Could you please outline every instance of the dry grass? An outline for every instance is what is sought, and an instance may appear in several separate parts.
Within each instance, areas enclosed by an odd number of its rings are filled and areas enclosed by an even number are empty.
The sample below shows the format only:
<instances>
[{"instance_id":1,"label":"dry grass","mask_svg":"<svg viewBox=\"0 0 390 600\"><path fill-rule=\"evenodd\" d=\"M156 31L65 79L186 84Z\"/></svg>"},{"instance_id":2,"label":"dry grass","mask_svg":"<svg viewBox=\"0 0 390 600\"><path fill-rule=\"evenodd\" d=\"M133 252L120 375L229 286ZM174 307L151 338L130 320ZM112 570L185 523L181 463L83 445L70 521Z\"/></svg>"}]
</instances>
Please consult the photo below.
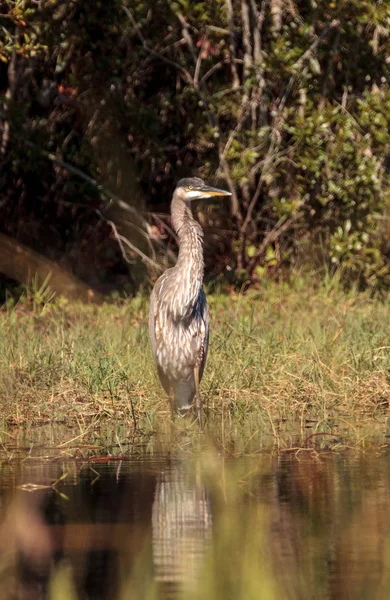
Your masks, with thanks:
<instances>
[{"instance_id":1,"label":"dry grass","mask_svg":"<svg viewBox=\"0 0 390 600\"><path fill-rule=\"evenodd\" d=\"M202 386L210 428L244 434L247 440L256 432L271 433L276 437L283 431L299 431L305 437L308 425L316 432L335 431L335 425L353 432L374 423L385 433L390 396L390 347L389 343L390 309L388 302L375 300L364 294L344 293L335 281L327 281L316 289L298 281L294 286L272 285L261 291L247 294L214 295L209 298L212 320L210 355ZM3 426L59 422L77 425L81 431L107 422L124 423L130 431L137 428L149 433L170 420L168 405L156 377L149 350L147 327L148 300L140 297L121 304L106 304L99 306L72 304L60 299L50 302L36 302L31 298L11 308L4 308L0 314L0 401Z\"/></svg>"}]
</instances>

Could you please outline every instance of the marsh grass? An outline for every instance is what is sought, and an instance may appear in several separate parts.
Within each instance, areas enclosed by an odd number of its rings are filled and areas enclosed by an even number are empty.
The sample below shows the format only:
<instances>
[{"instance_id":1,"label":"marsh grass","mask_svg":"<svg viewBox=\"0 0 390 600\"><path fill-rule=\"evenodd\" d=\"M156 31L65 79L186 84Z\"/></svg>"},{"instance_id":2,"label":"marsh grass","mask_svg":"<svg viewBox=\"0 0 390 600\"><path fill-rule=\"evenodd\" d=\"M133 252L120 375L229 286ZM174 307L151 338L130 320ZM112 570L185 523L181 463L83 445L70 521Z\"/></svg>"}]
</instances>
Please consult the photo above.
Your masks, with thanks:
<instances>
[{"instance_id":1,"label":"marsh grass","mask_svg":"<svg viewBox=\"0 0 390 600\"><path fill-rule=\"evenodd\" d=\"M386 429L390 393L390 308L387 300L379 300L355 291L344 293L336 279L327 279L318 287L298 278L294 284L269 284L262 290L245 294L215 294L208 296L212 321L209 357L202 387L209 428L217 428L223 440L238 432L245 433L246 444L259 430L277 439L281 431L299 431L304 439L313 432L327 434L337 428L360 440L362 427L377 423L383 433ZM78 427L81 432L108 422L125 423L128 429L150 432L171 422L168 403L157 379L150 354L147 326L148 300L140 297L116 304L88 305L69 303L62 298L40 303L30 297L12 307L4 307L0 314L0 403L3 426L60 422Z\"/></svg>"}]
</instances>

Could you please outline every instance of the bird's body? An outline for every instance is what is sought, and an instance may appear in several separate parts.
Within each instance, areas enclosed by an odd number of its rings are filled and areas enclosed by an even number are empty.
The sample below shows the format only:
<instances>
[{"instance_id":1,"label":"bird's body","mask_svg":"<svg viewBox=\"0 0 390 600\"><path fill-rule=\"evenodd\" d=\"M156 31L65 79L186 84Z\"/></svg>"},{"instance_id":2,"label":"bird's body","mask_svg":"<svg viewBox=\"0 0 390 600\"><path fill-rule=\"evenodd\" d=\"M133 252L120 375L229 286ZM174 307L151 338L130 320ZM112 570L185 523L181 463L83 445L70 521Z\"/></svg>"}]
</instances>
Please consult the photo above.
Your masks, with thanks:
<instances>
[{"instance_id":1,"label":"bird's body","mask_svg":"<svg viewBox=\"0 0 390 600\"><path fill-rule=\"evenodd\" d=\"M198 422L201 423L200 408L199 383L202 376L207 356L209 331L209 316L206 298L203 288L204 262L203 257L203 230L192 214L190 203L191 199L213 196L231 195L227 192L206 186L203 181L197 178L180 180L174 193L171 207L172 223L179 239L179 253L176 265L164 273L156 282L151 296L149 318L149 328L152 350L161 383L171 400L172 408L181 414L190 408L195 395L197 399Z\"/></svg>"}]
</instances>

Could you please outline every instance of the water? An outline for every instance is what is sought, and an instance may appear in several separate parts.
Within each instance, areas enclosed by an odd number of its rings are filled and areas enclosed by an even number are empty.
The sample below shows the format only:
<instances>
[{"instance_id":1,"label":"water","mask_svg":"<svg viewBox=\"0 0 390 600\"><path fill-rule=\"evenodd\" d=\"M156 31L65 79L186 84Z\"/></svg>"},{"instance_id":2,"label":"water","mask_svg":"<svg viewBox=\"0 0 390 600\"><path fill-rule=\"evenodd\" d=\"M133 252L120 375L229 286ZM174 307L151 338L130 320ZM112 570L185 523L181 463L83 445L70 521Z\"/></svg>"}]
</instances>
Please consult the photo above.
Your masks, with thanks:
<instances>
[{"instance_id":1,"label":"water","mask_svg":"<svg viewBox=\"0 0 390 600\"><path fill-rule=\"evenodd\" d=\"M82 450L59 454L58 450L26 452L24 457L10 454L3 460L0 471L0 600L80 599L169 598L268 598L365 599L390 597L390 458L387 446L366 453L351 451L317 453L312 449L272 455L266 453L238 458L224 456L210 445L199 452L187 447L160 456L145 449L134 456L107 457L103 455L77 456Z\"/></svg>"}]
</instances>

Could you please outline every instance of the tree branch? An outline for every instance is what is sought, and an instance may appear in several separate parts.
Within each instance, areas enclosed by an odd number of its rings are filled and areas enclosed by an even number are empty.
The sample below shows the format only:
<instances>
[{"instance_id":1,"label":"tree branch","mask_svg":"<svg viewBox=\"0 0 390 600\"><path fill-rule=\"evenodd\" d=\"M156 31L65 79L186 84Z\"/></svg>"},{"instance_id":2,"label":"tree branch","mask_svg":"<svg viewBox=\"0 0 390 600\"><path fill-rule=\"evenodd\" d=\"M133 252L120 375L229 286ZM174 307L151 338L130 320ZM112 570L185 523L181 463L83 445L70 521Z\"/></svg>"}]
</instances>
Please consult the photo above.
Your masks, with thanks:
<instances>
[{"instance_id":1,"label":"tree branch","mask_svg":"<svg viewBox=\"0 0 390 600\"><path fill-rule=\"evenodd\" d=\"M286 220L283 216L277 223L273 229L267 233L255 254L252 258L248 265L247 270L249 275L252 276L254 269L269 245L274 242L290 228L302 215L302 213L298 212L296 214Z\"/></svg>"},{"instance_id":2,"label":"tree branch","mask_svg":"<svg viewBox=\"0 0 390 600\"><path fill-rule=\"evenodd\" d=\"M240 82L235 62L236 58L235 38L234 29L234 16L233 11L232 0L226 0L228 17L229 36L230 40L229 44L230 58L229 62L231 66L232 75L233 81L232 85L233 89L239 88Z\"/></svg>"},{"instance_id":3,"label":"tree branch","mask_svg":"<svg viewBox=\"0 0 390 600\"><path fill-rule=\"evenodd\" d=\"M167 58L162 54L153 50L153 49L149 47L145 39L142 34L138 25L134 19L132 14L126 6L122 6L123 10L125 11L131 22L144 49L150 54L154 56L177 70L182 73L182 74L190 85L193 86L194 82L192 77L188 70L178 63Z\"/></svg>"},{"instance_id":4,"label":"tree branch","mask_svg":"<svg viewBox=\"0 0 390 600\"><path fill-rule=\"evenodd\" d=\"M111 227L112 231L120 249L123 257L126 263L132 264L127 255L125 247L126 246L132 251L142 258L144 262L146 262L156 269L161 272L162 268L154 261L151 259L138 248L127 239L118 232L116 224L112 221L103 216L101 212L97 210L97 214L100 214L101 218Z\"/></svg>"}]
</instances>

